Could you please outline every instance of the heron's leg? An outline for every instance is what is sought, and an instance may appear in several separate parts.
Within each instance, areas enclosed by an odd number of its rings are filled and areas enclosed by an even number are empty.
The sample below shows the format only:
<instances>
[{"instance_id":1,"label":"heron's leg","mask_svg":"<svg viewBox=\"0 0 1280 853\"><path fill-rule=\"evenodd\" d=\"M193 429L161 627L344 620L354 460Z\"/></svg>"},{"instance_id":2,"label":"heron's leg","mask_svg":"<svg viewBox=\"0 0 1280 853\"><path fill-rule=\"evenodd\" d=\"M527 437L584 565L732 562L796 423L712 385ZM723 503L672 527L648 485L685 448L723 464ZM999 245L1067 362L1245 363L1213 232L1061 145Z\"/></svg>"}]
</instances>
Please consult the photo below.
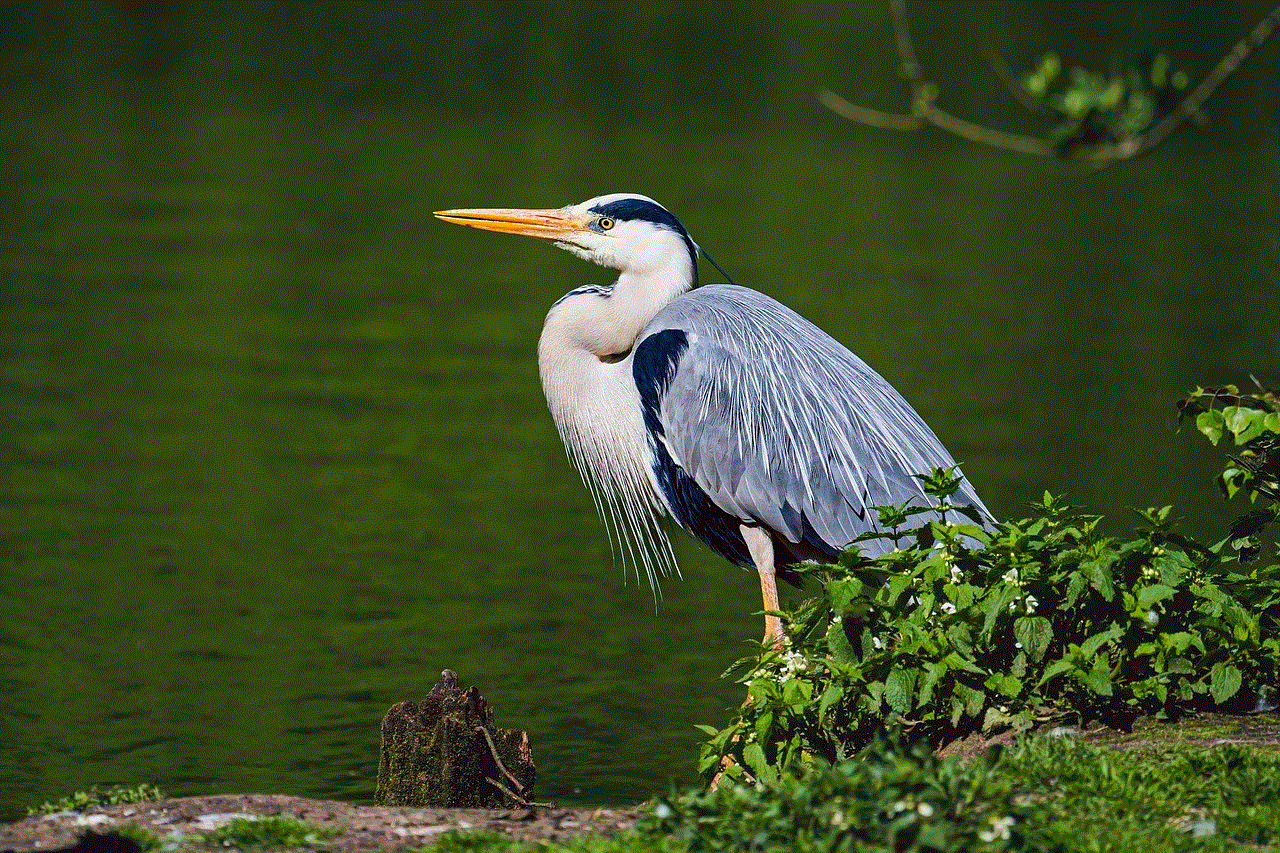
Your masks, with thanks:
<instances>
[{"instance_id":1,"label":"heron's leg","mask_svg":"<svg viewBox=\"0 0 1280 853\"><path fill-rule=\"evenodd\" d=\"M760 527L743 524L739 528L760 578L764 611L778 611L779 603L775 575L773 543L767 531ZM770 643L780 651L784 648L785 635L780 618L766 612L764 643Z\"/></svg>"}]
</instances>

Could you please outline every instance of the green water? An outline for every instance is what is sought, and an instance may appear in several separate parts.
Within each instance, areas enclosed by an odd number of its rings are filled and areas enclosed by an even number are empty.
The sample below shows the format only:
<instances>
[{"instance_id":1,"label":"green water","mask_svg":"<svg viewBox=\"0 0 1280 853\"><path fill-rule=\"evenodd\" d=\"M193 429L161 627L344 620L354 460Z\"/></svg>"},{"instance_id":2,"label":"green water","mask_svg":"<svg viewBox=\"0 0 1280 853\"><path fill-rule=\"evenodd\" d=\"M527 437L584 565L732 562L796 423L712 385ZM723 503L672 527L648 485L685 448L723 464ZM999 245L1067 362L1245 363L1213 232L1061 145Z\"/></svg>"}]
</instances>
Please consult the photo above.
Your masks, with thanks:
<instances>
[{"instance_id":1,"label":"green water","mask_svg":"<svg viewBox=\"0 0 1280 853\"><path fill-rule=\"evenodd\" d=\"M647 193L666 203L737 280L776 295L845 341L894 383L943 437L997 515L1012 514L1048 487L1127 526L1126 506L1176 502L1191 530L1211 536L1231 514L1211 488L1214 454L1175 424L1174 400L1196 383L1280 381L1278 46L1268 43L1209 103L1210 126L1183 133L1142 161L1088 176L933 135L897 136L845 124L814 102L819 85L889 110L905 97L882 7L667 5L226 6L129 3L0 9L0 642L0 817L92 783L153 781L173 795L254 790L367 800L375 782L378 720L394 701L423 695L445 666L482 688L502 725L529 730L539 768L538 796L570 803L629 803L693 778L697 724L723 722L741 694L717 677L761 631L757 581L680 538L685 580L667 582L661 602L623 573L555 434L539 390L533 349L546 307L568 288L609 275L541 244L444 226L430 211L455 206L553 206L620 189ZM1243 5L923 6L916 13L919 48L954 112L1016 128L1032 126L985 68L984 44L1025 68L1046 43L1099 68L1117 56L1164 44L1198 78L1268 7Z\"/></svg>"}]
</instances>

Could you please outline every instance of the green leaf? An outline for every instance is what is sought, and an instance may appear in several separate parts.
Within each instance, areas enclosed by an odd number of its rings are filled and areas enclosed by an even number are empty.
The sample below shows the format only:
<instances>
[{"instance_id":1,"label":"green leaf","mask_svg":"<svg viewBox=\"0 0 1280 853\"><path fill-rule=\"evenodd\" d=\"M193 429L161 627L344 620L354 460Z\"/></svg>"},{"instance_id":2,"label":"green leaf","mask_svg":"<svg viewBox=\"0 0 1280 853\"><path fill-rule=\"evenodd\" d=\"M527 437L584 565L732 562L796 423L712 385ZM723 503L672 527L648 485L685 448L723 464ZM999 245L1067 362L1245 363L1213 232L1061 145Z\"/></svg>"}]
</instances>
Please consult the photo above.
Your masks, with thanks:
<instances>
[{"instance_id":1,"label":"green leaf","mask_svg":"<svg viewBox=\"0 0 1280 853\"><path fill-rule=\"evenodd\" d=\"M1090 584L1104 600L1109 602L1113 600L1115 594L1111 574L1111 568L1115 561L1114 555L1083 563L1081 567L1085 572Z\"/></svg>"},{"instance_id":2,"label":"green leaf","mask_svg":"<svg viewBox=\"0 0 1280 853\"><path fill-rule=\"evenodd\" d=\"M952 710L952 721L957 723L962 716L977 717L981 712L986 702L986 693L957 681L954 687L954 694Z\"/></svg>"},{"instance_id":3,"label":"green leaf","mask_svg":"<svg viewBox=\"0 0 1280 853\"><path fill-rule=\"evenodd\" d=\"M950 669L960 669L974 674L986 676L987 672L974 662L955 651L948 653L940 662Z\"/></svg>"},{"instance_id":4,"label":"green leaf","mask_svg":"<svg viewBox=\"0 0 1280 853\"><path fill-rule=\"evenodd\" d=\"M1232 434L1237 445L1242 445L1247 443L1263 431L1265 414L1263 410L1237 406L1230 406L1223 409L1222 413L1225 426Z\"/></svg>"},{"instance_id":5,"label":"green leaf","mask_svg":"<svg viewBox=\"0 0 1280 853\"><path fill-rule=\"evenodd\" d=\"M1062 658L1048 665L1045 669L1036 687L1042 686L1052 679L1070 671L1077 669L1077 666L1074 660L1070 658Z\"/></svg>"},{"instance_id":6,"label":"green leaf","mask_svg":"<svg viewBox=\"0 0 1280 853\"><path fill-rule=\"evenodd\" d=\"M1094 635L1081 644L1081 656L1087 660L1093 657L1103 645L1123 635L1123 628L1113 624L1109 629Z\"/></svg>"},{"instance_id":7,"label":"green leaf","mask_svg":"<svg viewBox=\"0 0 1280 853\"><path fill-rule=\"evenodd\" d=\"M906 713L914 706L914 700L915 684L919 671L915 669L909 669L903 668L892 671L886 680L884 699L890 708L901 713Z\"/></svg>"},{"instance_id":8,"label":"green leaf","mask_svg":"<svg viewBox=\"0 0 1280 853\"><path fill-rule=\"evenodd\" d=\"M1137 608L1141 610L1148 610L1156 603L1171 597L1176 594L1176 590L1162 584L1155 584L1142 588L1137 595Z\"/></svg>"},{"instance_id":9,"label":"green leaf","mask_svg":"<svg viewBox=\"0 0 1280 853\"><path fill-rule=\"evenodd\" d=\"M1063 604L1064 608L1070 608L1074 606L1080 595L1084 591L1087 581L1084 571L1076 571L1071 574L1066 593L1064 597Z\"/></svg>"},{"instance_id":10,"label":"green leaf","mask_svg":"<svg viewBox=\"0 0 1280 853\"><path fill-rule=\"evenodd\" d=\"M1238 668L1229 664L1219 662L1212 667L1210 675L1210 693L1216 703L1222 704L1231 698L1240 690L1242 683L1242 674Z\"/></svg>"},{"instance_id":11,"label":"green leaf","mask_svg":"<svg viewBox=\"0 0 1280 853\"><path fill-rule=\"evenodd\" d=\"M856 661L857 656L845 633L842 621L836 620L829 628L826 635L827 646L834 659L841 663L850 663Z\"/></svg>"},{"instance_id":12,"label":"green leaf","mask_svg":"<svg viewBox=\"0 0 1280 853\"><path fill-rule=\"evenodd\" d=\"M1021 692L1022 686L1021 680L1011 675L999 673L993 673L985 682L986 687L997 692L1006 697L1013 698L1017 696Z\"/></svg>"},{"instance_id":13,"label":"green leaf","mask_svg":"<svg viewBox=\"0 0 1280 853\"><path fill-rule=\"evenodd\" d=\"M1082 680L1085 685L1094 692L1102 696L1113 696L1113 691L1109 668L1104 658L1096 659L1093 668L1083 675Z\"/></svg>"},{"instance_id":14,"label":"green leaf","mask_svg":"<svg viewBox=\"0 0 1280 853\"><path fill-rule=\"evenodd\" d=\"M824 720L829 709L844 696L844 688L839 684L831 684L824 691L819 704L818 711L818 721Z\"/></svg>"},{"instance_id":15,"label":"green leaf","mask_svg":"<svg viewBox=\"0 0 1280 853\"><path fill-rule=\"evenodd\" d=\"M832 612L838 616L842 614L846 607L863 592L863 583L855 578L843 578L830 581L825 586L826 595Z\"/></svg>"},{"instance_id":16,"label":"green leaf","mask_svg":"<svg viewBox=\"0 0 1280 853\"><path fill-rule=\"evenodd\" d=\"M765 711L756 719L755 732L756 740L761 743L768 742L773 727L774 715L772 711Z\"/></svg>"},{"instance_id":17,"label":"green leaf","mask_svg":"<svg viewBox=\"0 0 1280 853\"><path fill-rule=\"evenodd\" d=\"M1018 596L1018 589L1002 584L996 594L991 596L987 606L982 631L983 637L989 637L996 623L1000 617L1008 612L1008 607Z\"/></svg>"},{"instance_id":18,"label":"green leaf","mask_svg":"<svg viewBox=\"0 0 1280 853\"><path fill-rule=\"evenodd\" d=\"M934 689L938 681L948 670L948 666L942 662L934 662L926 665L919 681L917 702L920 707L924 707L932 701Z\"/></svg>"},{"instance_id":19,"label":"green leaf","mask_svg":"<svg viewBox=\"0 0 1280 853\"><path fill-rule=\"evenodd\" d=\"M760 744L755 742L746 744L743 750L743 760L747 767L757 779L768 784L776 780L777 775L775 769L768 764L765 754Z\"/></svg>"},{"instance_id":20,"label":"green leaf","mask_svg":"<svg viewBox=\"0 0 1280 853\"><path fill-rule=\"evenodd\" d=\"M1014 635L1032 661L1038 661L1043 658L1053 638L1053 629L1050 620L1044 617L1035 616L1019 618L1014 623Z\"/></svg>"}]
</instances>

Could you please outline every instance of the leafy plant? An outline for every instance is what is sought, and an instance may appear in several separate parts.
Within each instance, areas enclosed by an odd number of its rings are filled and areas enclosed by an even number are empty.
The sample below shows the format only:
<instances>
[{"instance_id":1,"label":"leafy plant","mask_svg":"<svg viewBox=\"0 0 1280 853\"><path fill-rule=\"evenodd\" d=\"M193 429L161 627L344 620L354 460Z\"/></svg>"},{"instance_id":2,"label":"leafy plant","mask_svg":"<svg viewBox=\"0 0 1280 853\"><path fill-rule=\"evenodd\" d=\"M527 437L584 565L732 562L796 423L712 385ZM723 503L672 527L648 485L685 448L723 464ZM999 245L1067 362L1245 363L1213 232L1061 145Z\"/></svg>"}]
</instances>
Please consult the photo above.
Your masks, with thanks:
<instances>
[{"instance_id":1,"label":"leafy plant","mask_svg":"<svg viewBox=\"0 0 1280 853\"><path fill-rule=\"evenodd\" d=\"M132 787L121 785L102 786L96 785L91 786L88 791L79 791L55 801L47 801L38 806L27 807L27 815L49 814L61 811L81 811L94 807L129 803L158 801L164 797L157 786L144 783Z\"/></svg>"},{"instance_id":2,"label":"leafy plant","mask_svg":"<svg viewBox=\"0 0 1280 853\"><path fill-rule=\"evenodd\" d=\"M992 749L972 760L938 759L923 742L892 735L878 737L855 758L830 766L818 761L812 767L784 769L768 784L721 783L715 790L693 792L658 803L635 831L643 837L666 831L689 851L808 851L1133 850L1243 850L1280 841L1280 755L1234 747L1153 754L1094 746L1067 738L1028 736L1007 750Z\"/></svg>"},{"instance_id":3,"label":"leafy plant","mask_svg":"<svg viewBox=\"0 0 1280 853\"><path fill-rule=\"evenodd\" d=\"M1183 418L1193 417L1197 428L1216 446L1224 436L1230 436L1237 450L1227 455L1231 462L1217 479L1223 494L1229 499L1243 493L1254 506L1261 498L1263 506L1243 516L1232 525L1230 536L1215 548L1228 547L1236 551L1242 560L1252 559L1260 551L1263 532L1280 517L1280 396L1259 386L1258 391L1241 393L1235 385L1216 389L1197 388L1180 406Z\"/></svg>"},{"instance_id":4,"label":"leafy plant","mask_svg":"<svg viewBox=\"0 0 1280 853\"><path fill-rule=\"evenodd\" d=\"M1228 411L1212 405L1214 392L1200 392L1192 399L1208 399L1206 427L1221 422L1241 447L1222 480L1272 503L1237 522L1227 539L1207 547L1177 532L1170 507L1144 510L1141 527L1126 541L1101 535L1097 517L1077 514L1048 492L1025 520L1001 522L991 532L969 522L949 501L959 481L950 472L936 471L921 480L944 520L911 527L919 507L883 507L879 516L888 532L868 535L893 541L895 551L868 561L853 547L837 565L813 568L822 590L785 616L791 645L781 653L766 647L731 670L748 688L748 700L732 723L720 730L707 727L700 763L701 772L775 783L784 769L814 761L840 762L864 746L892 721L936 746L967 734L1099 719L1122 726L1144 713L1170 718L1201 708L1250 709L1280 682L1280 561L1256 562L1259 530L1276 517L1273 466L1280 429L1236 391Z\"/></svg>"},{"instance_id":5,"label":"leafy plant","mask_svg":"<svg viewBox=\"0 0 1280 853\"><path fill-rule=\"evenodd\" d=\"M1049 136L1059 148L1068 150L1074 147L1129 143L1140 138L1161 118L1176 108L1190 83L1186 72L1173 69L1169 58L1164 52L1148 56L1124 73L1101 74L1074 67L1065 72L1058 55L1046 53L1035 70L1024 75L1021 82L1024 89L1055 122ZM1194 115L1203 122L1203 114L1197 111Z\"/></svg>"}]
</instances>

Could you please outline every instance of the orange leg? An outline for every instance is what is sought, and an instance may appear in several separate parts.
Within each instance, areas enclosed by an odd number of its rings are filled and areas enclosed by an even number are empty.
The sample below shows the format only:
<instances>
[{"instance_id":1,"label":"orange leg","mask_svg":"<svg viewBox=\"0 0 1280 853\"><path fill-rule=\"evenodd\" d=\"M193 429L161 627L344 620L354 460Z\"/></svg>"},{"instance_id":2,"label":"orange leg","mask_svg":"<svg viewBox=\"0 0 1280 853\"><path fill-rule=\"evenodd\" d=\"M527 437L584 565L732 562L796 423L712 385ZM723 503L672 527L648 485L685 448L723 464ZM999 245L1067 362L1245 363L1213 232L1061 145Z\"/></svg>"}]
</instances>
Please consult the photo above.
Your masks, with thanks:
<instances>
[{"instance_id":1,"label":"orange leg","mask_svg":"<svg viewBox=\"0 0 1280 853\"><path fill-rule=\"evenodd\" d=\"M761 527L748 526L744 524L740 529L760 578L764 611L775 611L780 610L775 575L773 545L768 533ZM765 632L763 642L770 643L779 651L785 649L786 639L781 618L766 612L765 619Z\"/></svg>"}]
</instances>

